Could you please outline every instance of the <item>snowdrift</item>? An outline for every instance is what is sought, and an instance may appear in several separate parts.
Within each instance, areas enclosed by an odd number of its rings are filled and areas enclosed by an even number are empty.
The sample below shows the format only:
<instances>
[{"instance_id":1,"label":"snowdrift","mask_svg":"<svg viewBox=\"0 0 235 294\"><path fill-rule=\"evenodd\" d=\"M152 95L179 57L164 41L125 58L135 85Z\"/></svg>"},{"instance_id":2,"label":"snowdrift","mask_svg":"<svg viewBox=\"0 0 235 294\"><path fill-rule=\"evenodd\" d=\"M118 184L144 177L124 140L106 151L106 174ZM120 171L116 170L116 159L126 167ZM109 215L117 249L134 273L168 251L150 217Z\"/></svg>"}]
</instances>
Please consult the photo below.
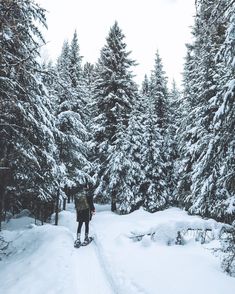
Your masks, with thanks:
<instances>
[{"instance_id":1,"label":"snowdrift","mask_svg":"<svg viewBox=\"0 0 235 294\"><path fill-rule=\"evenodd\" d=\"M10 241L7 251L8 257L3 259L3 260L0 264L0 278L1 292L6 294L27 293L39 294L44 293L67 293L73 284L74 283L73 270L73 260L71 260L71 252L72 250L71 243L73 243L73 233L66 228L62 227L57 227L50 225L39 226L31 225L31 227L27 227L26 230L19 230L19 225L17 231L2 231L6 241ZM20 221L26 223L26 219ZM12 229L12 224L9 225Z\"/></svg>"},{"instance_id":2,"label":"snowdrift","mask_svg":"<svg viewBox=\"0 0 235 294\"><path fill-rule=\"evenodd\" d=\"M196 294L200 293L227 294L235 294L235 279L228 276L221 270L219 258L212 254L211 248L219 247L217 235L223 225L213 220L205 220L195 216L189 216L186 212L176 208L172 208L151 214L141 209L130 214L121 216L108 211L103 207L97 206L97 214L92 218L90 232L94 237L94 241L87 247L76 249L73 246L76 230L75 212L72 204L59 215L59 226L48 224L40 227L33 224L34 220L25 216L17 219L13 219L4 224L4 230L0 233L9 243L6 253L9 254L0 261L0 277L1 293L8 294L19 294L23 293L38 294L65 294L69 293L90 294L141 294L145 293L152 294ZM203 230L210 229L214 239L205 244L198 242L193 238L185 235L186 242L184 246L175 245L173 241L170 245L168 240L174 240L177 232L186 230L189 228ZM134 234L141 234L144 236L137 242L130 237Z\"/></svg>"}]
</instances>

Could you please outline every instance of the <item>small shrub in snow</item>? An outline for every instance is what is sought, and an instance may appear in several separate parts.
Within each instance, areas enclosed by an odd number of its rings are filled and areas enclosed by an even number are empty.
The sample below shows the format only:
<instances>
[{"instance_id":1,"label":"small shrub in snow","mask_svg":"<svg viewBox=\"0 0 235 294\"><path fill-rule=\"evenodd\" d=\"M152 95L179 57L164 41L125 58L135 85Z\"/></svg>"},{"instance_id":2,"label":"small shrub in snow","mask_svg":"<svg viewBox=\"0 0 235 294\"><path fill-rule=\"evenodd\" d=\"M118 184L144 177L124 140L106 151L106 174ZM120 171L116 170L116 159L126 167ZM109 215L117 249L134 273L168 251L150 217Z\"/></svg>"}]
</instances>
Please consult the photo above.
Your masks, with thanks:
<instances>
[{"instance_id":1,"label":"small shrub in snow","mask_svg":"<svg viewBox=\"0 0 235 294\"><path fill-rule=\"evenodd\" d=\"M1 261L3 257L7 254L6 251L9 245L9 242L5 241L7 240L4 240L3 236L0 236L0 259Z\"/></svg>"},{"instance_id":2,"label":"small shrub in snow","mask_svg":"<svg viewBox=\"0 0 235 294\"><path fill-rule=\"evenodd\" d=\"M222 266L223 270L231 276L235 277L235 220L230 228L226 228L222 231L220 240L221 242L221 250L223 254L222 261Z\"/></svg>"},{"instance_id":3,"label":"small shrub in snow","mask_svg":"<svg viewBox=\"0 0 235 294\"><path fill-rule=\"evenodd\" d=\"M180 231L178 231L177 234L175 242L176 245L184 245L185 243L185 242Z\"/></svg>"}]
</instances>

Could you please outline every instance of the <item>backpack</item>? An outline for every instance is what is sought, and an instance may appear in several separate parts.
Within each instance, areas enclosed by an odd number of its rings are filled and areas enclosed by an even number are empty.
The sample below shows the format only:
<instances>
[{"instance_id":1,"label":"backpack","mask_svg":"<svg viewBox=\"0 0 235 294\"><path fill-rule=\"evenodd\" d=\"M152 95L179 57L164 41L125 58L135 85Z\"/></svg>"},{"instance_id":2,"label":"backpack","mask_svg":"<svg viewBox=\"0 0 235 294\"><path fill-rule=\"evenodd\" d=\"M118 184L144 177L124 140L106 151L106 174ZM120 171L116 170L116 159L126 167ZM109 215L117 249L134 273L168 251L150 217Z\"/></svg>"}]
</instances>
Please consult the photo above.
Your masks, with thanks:
<instances>
[{"instance_id":1,"label":"backpack","mask_svg":"<svg viewBox=\"0 0 235 294\"><path fill-rule=\"evenodd\" d=\"M75 207L77 210L78 211L89 209L89 206L86 195L85 193L80 193L82 194L78 194L75 199Z\"/></svg>"}]
</instances>

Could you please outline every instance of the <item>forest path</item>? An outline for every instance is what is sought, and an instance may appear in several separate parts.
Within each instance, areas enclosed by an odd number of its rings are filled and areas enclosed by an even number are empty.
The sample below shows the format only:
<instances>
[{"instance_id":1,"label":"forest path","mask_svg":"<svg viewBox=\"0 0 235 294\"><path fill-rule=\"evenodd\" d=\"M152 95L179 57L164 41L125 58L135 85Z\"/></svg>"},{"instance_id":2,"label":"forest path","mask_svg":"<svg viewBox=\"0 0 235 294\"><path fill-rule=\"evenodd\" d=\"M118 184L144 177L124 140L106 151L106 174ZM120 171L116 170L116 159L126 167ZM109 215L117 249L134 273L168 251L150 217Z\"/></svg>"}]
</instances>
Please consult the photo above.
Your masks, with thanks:
<instances>
[{"instance_id":1,"label":"forest path","mask_svg":"<svg viewBox=\"0 0 235 294\"><path fill-rule=\"evenodd\" d=\"M87 246L82 246L79 248L74 248L72 255L73 264L74 270L73 274L75 283L77 289L77 293L81 293L92 294L94 293L99 294L112 294L117 293L113 288L105 271L103 267L100 259L98 255L97 256L97 251L95 241ZM74 203L68 205L67 210L71 212L74 217L74 223L76 219L76 214L74 208ZM82 231L82 240L84 237L84 225ZM76 236L73 228L74 240Z\"/></svg>"},{"instance_id":2,"label":"forest path","mask_svg":"<svg viewBox=\"0 0 235 294\"><path fill-rule=\"evenodd\" d=\"M100 264L99 258L97 256L95 248L95 244L91 244L85 247L75 248L72 254L72 258L74 262L74 274L73 272L75 283L76 283L77 293L81 293L92 294L94 293L99 294L111 294L116 293L112 288L105 273Z\"/></svg>"},{"instance_id":3,"label":"forest path","mask_svg":"<svg viewBox=\"0 0 235 294\"><path fill-rule=\"evenodd\" d=\"M96 214L93 218L90 224L90 235L95 239L87 246L73 249L72 256L74 272L73 275L77 292L83 294L125 294L146 294L147 292L135 282L129 278L123 272L112 266L112 260L113 258L103 247L102 241L104 236L108 231L109 222L104 221L102 217L102 212L108 211L111 209L106 206L96 206ZM73 203L67 205L67 209L68 213L65 218L67 221L63 224L73 233L75 241L76 233L76 214ZM81 242L84 237L84 226L83 224L81 235ZM111 248L114 244L110 244ZM97 226L97 222L100 224Z\"/></svg>"}]
</instances>

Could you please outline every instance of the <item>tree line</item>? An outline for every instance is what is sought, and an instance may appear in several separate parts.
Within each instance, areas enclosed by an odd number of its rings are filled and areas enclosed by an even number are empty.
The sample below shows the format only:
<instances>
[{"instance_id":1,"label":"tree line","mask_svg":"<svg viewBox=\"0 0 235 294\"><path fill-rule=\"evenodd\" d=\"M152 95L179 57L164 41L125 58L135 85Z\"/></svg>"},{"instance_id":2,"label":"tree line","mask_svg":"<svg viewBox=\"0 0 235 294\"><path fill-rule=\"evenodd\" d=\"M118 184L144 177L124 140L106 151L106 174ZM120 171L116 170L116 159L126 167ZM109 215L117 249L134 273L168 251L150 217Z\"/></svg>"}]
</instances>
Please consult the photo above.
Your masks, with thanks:
<instances>
[{"instance_id":1,"label":"tree line","mask_svg":"<svg viewBox=\"0 0 235 294\"><path fill-rule=\"evenodd\" d=\"M40 49L45 43L38 24L46 27L45 10L31 0L9 0L0 2L0 203L1 221L7 213L15 213L28 208L38 219L45 220L55 211L63 207L81 188L84 183L90 183L97 203L111 203L111 210L122 214L129 213L141 207L150 212L161 210L173 205L183 208L191 213L231 223L235 215L235 62L235 1L223 0L196 0L195 22L192 29L193 41L187 45L183 77L183 90L179 91L175 83L169 88L160 53L156 52L153 69L140 86L135 83L133 69L137 62L130 57L131 52L127 51L124 35L117 22L111 27L96 64L87 63L83 64L80 53L77 32L75 31L71 42L65 41L56 62L39 63Z\"/></svg>"}]
</instances>

